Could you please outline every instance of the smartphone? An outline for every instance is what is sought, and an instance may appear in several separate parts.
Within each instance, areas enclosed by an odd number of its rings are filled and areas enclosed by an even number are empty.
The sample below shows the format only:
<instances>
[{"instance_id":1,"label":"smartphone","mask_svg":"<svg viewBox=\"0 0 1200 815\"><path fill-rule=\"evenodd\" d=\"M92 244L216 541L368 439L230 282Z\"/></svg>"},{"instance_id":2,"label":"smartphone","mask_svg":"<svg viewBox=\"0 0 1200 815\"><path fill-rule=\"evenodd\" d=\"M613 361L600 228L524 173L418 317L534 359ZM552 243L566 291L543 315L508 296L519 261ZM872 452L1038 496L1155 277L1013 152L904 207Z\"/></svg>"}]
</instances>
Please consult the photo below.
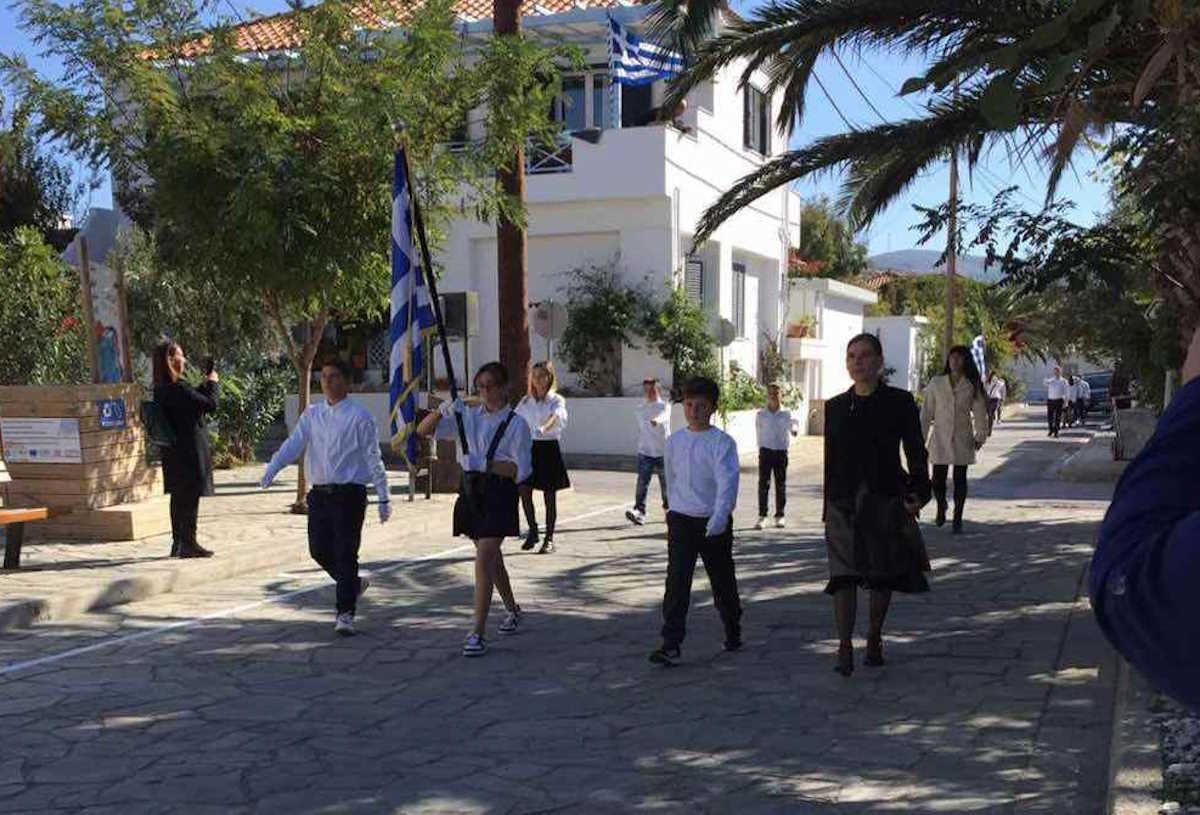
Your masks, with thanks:
<instances>
[{"instance_id":1,"label":"smartphone","mask_svg":"<svg viewBox=\"0 0 1200 815\"><path fill-rule=\"evenodd\" d=\"M205 376L209 376L214 372L215 366L215 361L213 357L206 357L203 362L203 372Z\"/></svg>"}]
</instances>

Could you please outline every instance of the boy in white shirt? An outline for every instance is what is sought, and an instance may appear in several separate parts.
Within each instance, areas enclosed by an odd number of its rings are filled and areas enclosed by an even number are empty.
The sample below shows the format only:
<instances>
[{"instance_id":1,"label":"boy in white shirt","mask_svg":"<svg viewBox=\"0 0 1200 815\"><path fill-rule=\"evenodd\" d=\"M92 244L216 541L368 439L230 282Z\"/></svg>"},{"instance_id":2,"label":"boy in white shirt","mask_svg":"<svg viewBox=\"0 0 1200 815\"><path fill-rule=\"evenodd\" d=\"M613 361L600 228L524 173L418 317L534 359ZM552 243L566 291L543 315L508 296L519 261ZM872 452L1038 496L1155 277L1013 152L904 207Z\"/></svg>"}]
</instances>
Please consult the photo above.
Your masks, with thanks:
<instances>
[{"instance_id":1,"label":"boy in white shirt","mask_svg":"<svg viewBox=\"0 0 1200 815\"><path fill-rule=\"evenodd\" d=\"M668 493L664 475L664 451L667 438L670 434L671 406L660 397L657 379L648 378L643 381L645 402L636 409L638 428L638 465L634 507L626 512L627 519L638 526L645 523L645 504L651 476L657 473L664 510L668 509Z\"/></svg>"},{"instance_id":2,"label":"boy in white shirt","mask_svg":"<svg viewBox=\"0 0 1200 815\"><path fill-rule=\"evenodd\" d=\"M781 408L779 384L772 383L767 386L767 406L756 413L756 429L759 454L758 488L759 506L759 519L754 528L762 530L767 521L769 486L773 475L775 483L775 526L782 529L785 525L786 476L790 438L799 434L799 425L788 410Z\"/></svg>"},{"instance_id":3,"label":"boy in white shirt","mask_svg":"<svg viewBox=\"0 0 1200 815\"><path fill-rule=\"evenodd\" d=\"M691 379L684 387L684 411L689 427L668 437L664 456L670 507L668 514L668 570L663 607L662 645L650 654L650 662L671 667L680 661L696 559L701 558L709 578L716 607L725 628L725 650L735 651L741 648L741 607L732 555L732 514L737 498L739 475L737 446L732 438L709 423L720 396L717 384L709 378Z\"/></svg>"}]
</instances>

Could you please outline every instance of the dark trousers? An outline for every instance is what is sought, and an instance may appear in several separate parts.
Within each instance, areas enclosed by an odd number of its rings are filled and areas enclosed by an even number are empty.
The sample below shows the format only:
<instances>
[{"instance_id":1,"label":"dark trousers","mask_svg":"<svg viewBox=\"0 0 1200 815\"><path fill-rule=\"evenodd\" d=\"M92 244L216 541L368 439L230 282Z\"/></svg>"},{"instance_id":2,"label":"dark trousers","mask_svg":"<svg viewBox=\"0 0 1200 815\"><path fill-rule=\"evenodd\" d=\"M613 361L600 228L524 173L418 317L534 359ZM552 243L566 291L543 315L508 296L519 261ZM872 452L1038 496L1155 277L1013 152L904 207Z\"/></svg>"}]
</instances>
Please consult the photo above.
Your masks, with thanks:
<instances>
[{"instance_id":1,"label":"dark trousers","mask_svg":"<svg viewBox=\"0 0 1200 815\"><path fill-rule=\"evenodd\" d=\"M1048 429L1051 434L1057 435L1061 427L1064 409L1064 399L1047 400L1047 407Z\"/></svg>"},{"instance_id":2,"label":"dark trousers","mask_svg":"<svg viewBox=\"0 0 1200 815\"><path fill-rule=\"evenodd\" d=\"M1086 400L1080 399L1075 402L1075 417L1077 422L1081 425L1083 425L1086 419L1088 406Z\"/></svg>"},{"instance_id":3,"label":"dark trousers","mask_svg":"<svg viewBox=\"0 0 1200 815\"><path fill-rule=\"evenodd\" d=\"M180 549L191 547L197 545L197 532L198 506L201 495L201 489L191 490L173 490L170 495L170 516L172 535L172 553L177 554Z\"/></svg>"},{"instance_id":4,"label":"dark trousers","mask_svg":"<svg viewBox=\"0 0 1200 815\"><path fill-rule=\"evenodd\" d=\"M360 585L358 574L358 556L366 507L366 487L357 483L332 487L315 487L307 494L309 547L311 557L336 581L336 608L338 613L355 611Z\"/></svg>"},{"instance_id":5,"label":"dark trousers","mask_svg":"<svg viewBox=\"0 0 1200 815\"><path fill-rule=\"evenodd\" d=\"M653 474L657 473L658 480L662 498L662 505L665 510L668 506L667 489L665 481L665 473L664 458L647 456L639 454L637 466L637 479L635 491L635 510L644 513L650 479Z\"/></svg>"},{"instance_id":6,"label":"dark trousers","mask_svg":"<svg viewBox=\"0 0 1200 815\"><path fill-rule=\"evenodd\" d=\"M954 465L953 470L954 498L954 520L961 520L968 491L967 472L967 465ZM933 465L932 472L932 485L934 494L939 505L945 505L947 496L947 476L950 469L948 465Z\"/></svg>"},{"instance_id":7,"label":"dark trousers","mask_svg":"<svg viewBox=\"0 0 1200 815\"><path fill-rule=\"evenodd\" d=\"M775 518L783 517L786 503L786 474L788 463L788 451L759 448L758 483L759 517L766 517L768 510L768 497L771 477L773 476L775 484Z\"/></svg>"},{"instance_id":8,"label":"dark trousers","mask_svg":"<svg viewBox=\"0 0 1200 815\"><path fill-rule=\"evenodd\" d=\"M989 429L989 433L991 432L994 426L995 422L999 415L1000 401L998 398L989 398L987 402Z\"/></svg>"},{"instance_id":9,"label":"dark trousers","mask_svg":"<svg viewBox=\"0 0 1200 815\"><path fill-rule=\"evenodd\" d=\"M733 536L731 518L724 533L712 538L706 536L707 519L690 517L670 511L667 516L668 532L668 568L663 606L664 622L662 632L664 646L668 648L678 647L684 639L692 584L697 557L701 558L708 576L714 599L714 604L722 620L727 641L739 641L741 636L740 619L742 613L732 555Z\"/></svg>"}]
</instances>

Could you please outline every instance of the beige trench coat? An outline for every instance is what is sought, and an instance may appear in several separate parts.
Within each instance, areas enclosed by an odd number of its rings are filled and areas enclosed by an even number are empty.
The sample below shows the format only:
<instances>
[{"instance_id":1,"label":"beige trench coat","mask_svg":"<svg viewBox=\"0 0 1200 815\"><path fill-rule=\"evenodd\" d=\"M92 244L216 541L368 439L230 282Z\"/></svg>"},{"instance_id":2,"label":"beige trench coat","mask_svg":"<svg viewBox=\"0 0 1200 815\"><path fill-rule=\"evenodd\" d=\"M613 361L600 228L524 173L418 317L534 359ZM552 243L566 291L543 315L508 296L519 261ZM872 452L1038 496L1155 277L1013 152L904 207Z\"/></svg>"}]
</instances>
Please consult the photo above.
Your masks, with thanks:
<instances>
[{"instance_id":1,"label":"beige trench coat","mask_svg":"<svg viewBox=\"0 0 1200 815\"><path fill-rule=\"evenodd\" d=\"M986 402L982 395L977 394L970 382L963 377L953 389L948 375L938 375L925 388L921 410L922 431L927 441L930 465L970 465L976 462L976 444L982 444L989 435Z\"/></svg>"}]
</instances>

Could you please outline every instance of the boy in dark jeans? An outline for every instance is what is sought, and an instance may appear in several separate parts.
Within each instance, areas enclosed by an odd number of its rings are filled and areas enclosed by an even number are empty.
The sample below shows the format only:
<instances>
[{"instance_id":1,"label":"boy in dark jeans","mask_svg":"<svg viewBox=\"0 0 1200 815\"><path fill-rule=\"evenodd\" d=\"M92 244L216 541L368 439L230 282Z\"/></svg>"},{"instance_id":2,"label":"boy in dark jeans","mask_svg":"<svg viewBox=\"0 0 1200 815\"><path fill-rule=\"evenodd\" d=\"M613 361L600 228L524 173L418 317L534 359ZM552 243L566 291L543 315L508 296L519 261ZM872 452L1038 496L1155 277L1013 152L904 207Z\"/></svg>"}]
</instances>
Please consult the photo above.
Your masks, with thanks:
<instances>
[{"instance_id":1,"label":"boy in dark jeans","mask_svg":"<svg viewBox=\"0 0 1200 815\"><path fill-rule=\"evenodd\" d=\"M684 412L688 425L685 431L672 434L666 442L665 465L670 508L668 515L668 570L663 607L662 646L650 654L651 663L672 666L680 661L696 559L702 559L725 630L725 650L736 651L742 646L740 620L741 608L732 553L732 513L737 497L739 475L737 446L731 437L709 423L720 396L717 384L709 378L695 378L684 385Z\"/></svg>"}]
</instances>

